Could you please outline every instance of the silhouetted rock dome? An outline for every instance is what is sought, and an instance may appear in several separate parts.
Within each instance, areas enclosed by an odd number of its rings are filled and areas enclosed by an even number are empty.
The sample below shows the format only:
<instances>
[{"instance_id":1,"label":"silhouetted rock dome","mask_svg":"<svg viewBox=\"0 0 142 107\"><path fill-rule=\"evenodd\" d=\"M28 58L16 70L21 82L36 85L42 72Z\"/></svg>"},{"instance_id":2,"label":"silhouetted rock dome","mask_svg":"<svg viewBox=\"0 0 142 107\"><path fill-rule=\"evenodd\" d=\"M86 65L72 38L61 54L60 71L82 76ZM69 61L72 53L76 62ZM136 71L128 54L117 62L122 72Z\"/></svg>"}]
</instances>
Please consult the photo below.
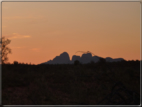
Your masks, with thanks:
<instances>
[{"instance_id":1,"label":"silhouetted rock dome","mask_svg":"<svg viewBox=\"0 0 142 107\"><path fill-rule=\"evenodd\" d=\"M59 55L62 56L69 57L69 54L66 52L64 52Z\"/></svg>"},{"instance_id":2,"label":"silhouetted rock dome","mask_svg":"<svg viewBox=\"0 0 142 107\"><path fill-rule=\"evenodd\" d=\"M74 63L75 59L76 60L80 61L81 57L79 56L73 55L72 59L72 63Z\"/></svg>"},{"instance_id":3,"label":"silhouetted rock dome","mask_svg":"<svg viewBox=\"0 0 142 107\"><path fill-rule=\"evenodd\" d=\"M69 64L70 63L70 59L68 53L66 52L64 52L59 55L61 56L57 56L53 59L52 64Z\"/></svg>"},{"instance_id":4,"label":"silhouetted rock dome","mask_svg":"<svg viewBox=\"0 0 142 107\"><path fill-rule=\"evenodd\" d=\"M121 58L117 58L113 59L114 62L123 61L125 59Z\"/></svg>"},{"instance_id":5,"label":"silhouetted rock dome","mask_svg":"<svg viewBox=\"0 0 142 107\"><path fill-rule=\"evenodd\" d=\"M87 54L83 54L81 58L81 62L84 64L85 63L90 63L92 59L92 54L90 53L85 53Z\"/></svg>"},{"instance_id":6,"label":"silhouetted rock dome","mask_svg":"<svg viewBox=\"0 0 142 107\"><path fill-rule=\"evenodd\" d=\"M97 62L100 60L100 57L96 56L93 56L92 59L92 61L96 63Z\"/></svg>"},{"instance_id":7,"label":"silhouetted rock dome","mask_svg":"<svg viewBox=\"0 0 142 107\"><path fill-rule=\"evenodd\" d=\"M92 54L90 53L85 53L87 54L82 54L82 57L92 57Z\"/></svg>"},{"instance_id":8,"label":"silhouetted rock dome","mask_svg":"<svg viewBox=\"0 0 142 107\"><path fill-rule=\"evenodd\" d=\"M106 60L108 62L113 62L113 59L109 57L107 57Z\"/></svg>"},{"instance_id":9,"label":"silhouetted rock dome","mask_svg":"<svg viewBox=\"0 0 142 107\"><path fill-rule=\"evenodd\" d=\"M69 54L66 52L61 53L58 57L57 55L53 60L50 60L42 64L73 64L75 60L78 60L80 63L85 64L90 63L92 61L96 63L97 62L101 59L99 58L103 58L101 57L97 56L92 56L92 54L91 53L87 53L83 54L82 55L81 57L76 55L74 55L72 56L72 60L70 60ZM114 59L110 57L104 58L106 61L107 62L116 62L124 60L123 58L116 58Z\"/></svg>"}]
</instances>

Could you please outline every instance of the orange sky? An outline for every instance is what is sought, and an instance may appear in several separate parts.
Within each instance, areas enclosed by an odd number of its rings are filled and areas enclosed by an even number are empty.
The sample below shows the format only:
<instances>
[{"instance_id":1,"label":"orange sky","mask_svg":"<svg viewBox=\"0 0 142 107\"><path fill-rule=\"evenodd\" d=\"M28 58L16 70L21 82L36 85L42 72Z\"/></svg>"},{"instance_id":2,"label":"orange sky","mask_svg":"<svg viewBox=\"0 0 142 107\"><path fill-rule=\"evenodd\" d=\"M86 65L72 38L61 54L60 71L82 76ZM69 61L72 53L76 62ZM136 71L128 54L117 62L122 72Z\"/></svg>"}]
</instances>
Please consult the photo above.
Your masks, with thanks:
<instances>
[{"instance_id":1,"label":"orange sky","mask_svg":"<svg viewBox=\"0 0 142 107\"><path fill-rule=\"evenodd\" d=\"M126 60L140 60L140 2L2 2L2 35L11 40L9 46L12 50L12 54L8 55L10 64L15 61L27 63L38 64L49 60L60 54L65 51L69 54L70 58L78 51L90 51L96 55L103 57L122 58ZM81 55L83 53L77 53L77 55Z\"/></svg>"}]
</instances>

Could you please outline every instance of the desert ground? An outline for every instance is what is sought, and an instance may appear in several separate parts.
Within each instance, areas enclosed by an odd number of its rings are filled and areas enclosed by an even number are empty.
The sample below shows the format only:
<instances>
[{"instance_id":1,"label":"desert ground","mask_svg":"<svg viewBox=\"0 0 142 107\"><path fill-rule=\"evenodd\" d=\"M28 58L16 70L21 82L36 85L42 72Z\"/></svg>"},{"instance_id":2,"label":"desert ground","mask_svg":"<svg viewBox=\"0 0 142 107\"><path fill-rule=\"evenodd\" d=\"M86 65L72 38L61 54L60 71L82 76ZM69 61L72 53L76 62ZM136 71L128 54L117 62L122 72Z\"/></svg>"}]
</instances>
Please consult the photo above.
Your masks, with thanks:
<instances>
[{"instance_id":1,"label":"desert ground","mask_svg":"<svg viewBox=\"0 0 142 107\"><path fill-rule=\"evenodd\" d=\"M140 61L122 61L120 62L116 62L94 63L84 64L76 63L72 64L52 65L46 64L40 65L22 64L18 63L12 64L3 64L2 67L2 105L109 105L107 104L114 105L140 105Z\"/></svg>"}]
</instances>

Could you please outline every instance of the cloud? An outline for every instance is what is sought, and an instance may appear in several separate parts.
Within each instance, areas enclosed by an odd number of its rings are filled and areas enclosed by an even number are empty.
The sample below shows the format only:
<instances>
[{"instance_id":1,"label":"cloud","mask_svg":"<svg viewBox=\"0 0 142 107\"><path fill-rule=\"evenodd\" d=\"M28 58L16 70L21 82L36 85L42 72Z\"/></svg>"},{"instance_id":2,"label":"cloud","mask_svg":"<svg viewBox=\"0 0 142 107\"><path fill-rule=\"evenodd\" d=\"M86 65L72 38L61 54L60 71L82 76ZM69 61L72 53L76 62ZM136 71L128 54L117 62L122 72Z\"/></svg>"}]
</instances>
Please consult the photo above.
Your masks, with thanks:
<instances>
[{"instance_id":1,"label":"cloud","mask_svg":"<svg viewBox=\"0 0 142 107\"><path fill-rule=\"evenodd\" d=\"M32 36L27 35L25 36L22 37L24 38L30 38Z\"/></svg>"},{"instance_id":2,"label":"cloud","mask_svg":"<svg viewBox=\"0 0 142 107\"><path fill-rule=\"evenodd\" d=\"M40 50L39 48L33 48L29 50L31 50L37 52L41 51Z\"/></svg>"},{"instance_id":3,"label":"cloud","mask_svg":"<svg viewBox=\"0 0 142 107\"><path fill-rule=\"evenodd\" d=\"M8 39L12 39L25 38L31 38L31 36L29 35L23 35L16 33L11 34L13 35L8 36L7 35Z\"/></svg>"}]
</instances>

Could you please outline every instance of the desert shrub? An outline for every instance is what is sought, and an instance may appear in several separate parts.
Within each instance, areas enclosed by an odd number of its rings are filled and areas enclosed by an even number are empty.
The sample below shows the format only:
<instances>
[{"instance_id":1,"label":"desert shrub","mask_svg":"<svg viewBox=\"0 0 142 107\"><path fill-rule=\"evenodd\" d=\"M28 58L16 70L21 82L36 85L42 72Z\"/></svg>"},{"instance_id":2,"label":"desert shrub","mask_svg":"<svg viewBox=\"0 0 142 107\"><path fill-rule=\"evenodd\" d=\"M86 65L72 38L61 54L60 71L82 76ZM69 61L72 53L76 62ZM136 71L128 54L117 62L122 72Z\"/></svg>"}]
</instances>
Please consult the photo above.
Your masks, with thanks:
<instances>
[{"instance_id":1,"label":"desert shrub","mask_svg":"<svg viewBox=\"0 0 142 107\"><path fill-rule=\"evenodd\" d=\"M18 65L18 61L14 61L14 63L13 61L14 65Z\"/></svg>"},{"instance_id":2,"label":"desert shrub","mask_svg":"<svg viewBox=\"0 0 142 107\"><path fill-rule=\"evenodd\" d=\"M79 65L81 63L77 60L75 60L74 63L74 65Z\"/></svg>"}]
</instances>

